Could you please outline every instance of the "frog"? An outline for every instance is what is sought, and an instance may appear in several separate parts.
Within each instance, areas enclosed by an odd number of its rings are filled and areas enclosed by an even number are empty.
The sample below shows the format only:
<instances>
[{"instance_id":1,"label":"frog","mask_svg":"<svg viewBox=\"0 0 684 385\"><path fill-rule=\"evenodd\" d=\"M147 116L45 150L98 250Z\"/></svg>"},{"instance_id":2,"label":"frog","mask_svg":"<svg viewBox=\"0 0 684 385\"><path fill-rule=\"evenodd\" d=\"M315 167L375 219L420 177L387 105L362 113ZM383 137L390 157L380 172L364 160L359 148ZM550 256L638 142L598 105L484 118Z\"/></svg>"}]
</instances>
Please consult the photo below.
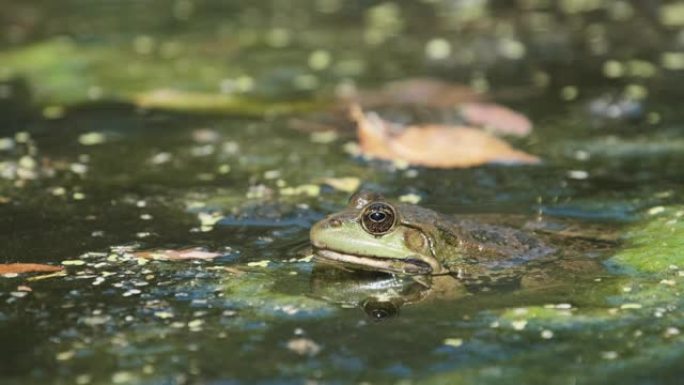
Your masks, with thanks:
<instances>
[{"instance_id":1,"label":"frog","mask_svg":"<svg viewBox=\"0 0 684 385\"><path fill-rule=\"evenodd\" d=\"M600 260L593 254L572 246L569 238L548 232L539 226L529 226L525 221L513 220L504 216L445 215L415 204L393 201L376 192L361 191L352 195L345 209L327 216L314 224L310 230L310 240L314 250L314 261L342 269L379 272L396 276L431 277L432 281L441 276L452 277L467 286L526 282L530 285L549 284L549 271L555 277L571 277L602 268ZM574 235L570 237L586 241L586 237ZM570 252L576 255L572 258L566 258ZM430 282L424 278L420 282Z\"/></svg>"}]
</instances>

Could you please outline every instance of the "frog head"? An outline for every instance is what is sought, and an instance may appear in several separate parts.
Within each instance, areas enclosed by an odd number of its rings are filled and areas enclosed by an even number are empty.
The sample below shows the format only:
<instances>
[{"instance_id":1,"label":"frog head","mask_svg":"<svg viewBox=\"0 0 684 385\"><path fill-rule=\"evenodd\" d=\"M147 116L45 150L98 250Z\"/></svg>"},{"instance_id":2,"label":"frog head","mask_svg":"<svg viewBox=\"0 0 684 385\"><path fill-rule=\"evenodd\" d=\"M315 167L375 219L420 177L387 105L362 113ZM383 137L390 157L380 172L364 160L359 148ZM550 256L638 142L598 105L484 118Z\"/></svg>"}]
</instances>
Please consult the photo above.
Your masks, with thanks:
<instances>
[{"instance_id":1,"label":"frog head","mask_svg":"<svg viewBox=\"0 0 684 385\"><path fill-rule=\"evenodd\" d=\"M390 202L380 194L368 192L358 192L351 197L347 206L343 211L330 215L313 225L310 232L310 239L316 251L317 260L351 268L386 272L395 274L418 275L446 273L445 269L435 256L439 241L433 221L434 212L412 205Z\"/></svg>"}]
</instances>

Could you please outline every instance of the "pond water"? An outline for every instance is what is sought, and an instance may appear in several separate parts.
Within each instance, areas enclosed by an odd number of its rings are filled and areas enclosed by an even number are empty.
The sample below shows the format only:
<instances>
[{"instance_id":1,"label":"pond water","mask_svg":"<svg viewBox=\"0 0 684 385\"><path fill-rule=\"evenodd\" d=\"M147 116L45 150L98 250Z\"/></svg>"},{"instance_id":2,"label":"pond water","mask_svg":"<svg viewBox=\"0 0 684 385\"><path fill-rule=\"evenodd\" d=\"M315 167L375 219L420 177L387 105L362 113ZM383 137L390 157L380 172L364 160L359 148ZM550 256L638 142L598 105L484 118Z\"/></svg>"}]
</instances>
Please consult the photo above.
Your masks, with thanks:
<instances>
[{"instance_id":1,"label":"pond water","mask_svg":"<svg viewBox=\"0 0 684 385\"><path fill-rule=\"evenodd\" d=\"M228 2L178 0L118 3L1 1L0 50L0 263L39 263L65 266L64 273L6 274L0 279L0 383L6 384L120 384L359 383L678 384L684 372L684 318L681 288L684 284L683 121L680 105L684 83L684 8L675 1L522 1L503 4L485 1L346 2L331 0ZM399 305L356 300L355 282L317 273L309 255L309 227L323 217L344 207L356 180L363 189L420 199L420 204L443 213L517 215L570 222L578 228L599 229L588 242L610 235L614 241L601 257L602 269L583 279L539 289L500 287L453 298L422 298L425 289L390 280L382 282L405 300ZM526 115L534 122L534 133L513 143L544 160L535 166L486 165L467 169L438 170L370 160L353 155L355 132L341 128L321 134L293 128L293 119L317 119L335 104L333 95L353 87L375 89L389 81L427 76L466 85ZM212 258L173 261L143 258L144 251L190 249L212 252Z\"/></svg>"}]
</instances>

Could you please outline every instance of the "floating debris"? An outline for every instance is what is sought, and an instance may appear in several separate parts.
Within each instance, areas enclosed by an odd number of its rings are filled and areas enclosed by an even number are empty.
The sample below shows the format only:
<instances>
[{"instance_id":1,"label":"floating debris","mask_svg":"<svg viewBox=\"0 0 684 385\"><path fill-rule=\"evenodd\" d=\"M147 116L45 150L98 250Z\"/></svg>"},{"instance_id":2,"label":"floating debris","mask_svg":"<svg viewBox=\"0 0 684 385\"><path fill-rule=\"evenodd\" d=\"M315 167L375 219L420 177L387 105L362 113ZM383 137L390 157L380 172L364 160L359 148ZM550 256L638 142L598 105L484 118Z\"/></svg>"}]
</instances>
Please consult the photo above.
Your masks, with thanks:
<instances>
[{"instance_id":1,"label":"floating debris","mask_svg":"<svg viewBox=\"0 0 684 385\"><path fill-rule=\"evenodd\" d=\"M263 260L259 261L251 262L247 263L247 266L254 267L261 267L263 268L268 267L271 262L270 260Z\"/></svg>"},{"instance_id":2,"label":"floating debris","mask_svg":"<svg viewBox=\"0 0 684 385\"><path fill-rule=\"evenodd\" d=\"M59 119L65 116L65 110L63 106L55 105L51 105L53 106L47 106L43 108L42 113L44 118L49 119Z\"/></svg>"},{"instance_id":3,"label":"floating debris","mask_svg":"<svg viewBox=\"0 0 684 385\"><path fill-rule=\"evenodd\" d=\"M83 317L81 320L84 324L92 327L97 326L103 325L110 321L112 317L108 315L94 314L91 316L87 317Z\"/></svg>"},{"instance_id":4,"label":"floating debris","mask_svg":"<svg viewBox=\"0 0 684 385\"><path fill-rule=\"evenodd\" d=\"M576 180L584 180L588 178L589 177L589 173L587 171L583 170L571 170L567 172L567 174L568 178Z\"/></svg>"},{"instance_id":5,"label":"floating debris","mask_svg":"<svg viewBox=\"0 0 684 385\"><path fill-rule=\"evenodd\" d=\"M154 316L161 319L169 319L174 317L174 315L172 312L166 311L159 311L154 313Z\"/></svg>"},{"instance_id":6,"label":"floating debris","mask_svg":"<svg viewBox=\"0 0 684 385\"><path fill-rule=\"evenodd\" d=\"M320 195L320 186L313 184L305 184L300 186L292 187L285 187L280 189L280 194L285 196L296 195L304 195L308 196L313 197Z\"/></svg>"},{"instance_id":7,"label":"floating debris","mask_svg":"<svg viewBox=\"0 0 684 385\"><path fill-rule=\"evenodd\" d=\"M446 338L443 342L443 344L448 346L455 347L459 347L463 345L463 339L459 338Z\"/></svg>"},{"instance_id":8,"label":"floating debris","mask_svg":"<svg viewBox=\"0 0 684 385\"><path fill-rule=\"evenodd\" d=\"M217 131L210 129L205 128L203 129L197 129L192 131L192 138L194 142L201 143L214 143L220 140L221 136Z\"/></svg>"},{"instance_id":9,"label":"floating debris","mask_svg":"<svg viewBox=\"0 0 684 385\"><path fill-rule=\"evenodd\" d=\"M27 281L31 282L32 281L37 281L46 279L59 277L63 277L67 275L66 271L63 270L52 273L34 276L27 279Z\"/></svg>"},{"instance_id":10,"label":"floating debris","mask_svg":"<svg viewBox=\"0 0 684 385\"><path fill-rule=\"evenodd\" d=\"M160 152L156 154L148 161L151 163L155 165L159 165L167 163L171 161L173 157L174 156L170 153L166 152Z\"/></svg>"},{"instance_id":11,"label":"floating debris","mask_svg":"<svg viewBox=\"0 0 684 385\"><path fill-rule=\"evenodd\" d=\"M331 130L327 131L315 132L311 133L310 138L313 143L326 144L332 143L337 140L339 136L336 131Z\"/></svg>"},{"instance_id":12,"label":"floating debris","mask_svg":"<svg viewBox=\"0 0 684 385\"><path fill-rule=\"evenodd\" d=\"M99 132L91 132L87 133L79 135L78 142L82 145L87 146L91 146L101 144L106 141L106 137L103 133Z\"/></svg>"},{"instance_id":13,"label":"floating debris","mask_svg":"<svg viewBox=\"0 0 684 385\"><path fill-rule=\"evenodd\" d=\"M67 361L71 359L75 356L75 351L71 350L67 351L66 351L58 353L55 358L56 358L57 361Z\"/></svg>"},{"instance_id":14,"label":"floating debris","mask_svg":"<svg viewBox=\"0 0 684 385\"><path fill-rule=\"evenodd\" d=\"M287 342L287 348L292 351L300 355L313 356L317 355L320 352L321 348L317 343L310 339L306 338L295 338Z\"/></svg>"},{"instance_id":15,"label":"floating debris","mask_svg":"<svg viewBox=\"0 0 684 385\"><path fill-rule=\"evenodd\" d=\"M202 326L204 323L204 321L200 319L196 319L191 321L190 320L187 325L190 330L195 332L200 331L202 330Z\"/></svg>"},{"instance_id":16,"label":"floating debris","mask_svg":"<svg viewBox=\"0 0 684 385\"><path fill-rule=\"evenodd\" d=\"M222 255L221 253L208 251L198 247L199 248L173 249L163 249L147 251L138 251L133 253L134 256L138 258L160 260L166 261L189 260L212 260Z\"/></svg>"},{"instance_id":17,"label":"floating debris","mask_svg":"<svg viewBox=\"0 0 684 385\"><path fill-rule=\"evenodd\" d=\"M141 291L137 289L131 289L122 294L124 297L128 297L141 294Z\"/></svg>"},{"instance_id":18,"label":"floating debris","mask_svg":"<svg viewBox=\"0 0 684 385\"><path fill-rule=\"evenodd\" d=\"M212 231L217 223L224 218L223 214L216 212L210 212L212 213L204 212L200 212L196 215L200 221L200 230L203 232L207 232Z\"/></svg>"},{"instance_id":19,"label":"floating debris","mask_svg":"<svg viewBox=\"0 0 684 385\"><path fill-rule=\"evenodd\" d=\"M412 194L406 194L399 196L399 201L407 203L416 204L418 204L422 199L423 198L419 195L415 194L410 193Z\"/></svg>"},{"instance_id":20,"label":"floating debris","mask_svg":"<svg viewBox=\"0 0 684 385\"><path fill-rule=\"evenodd\" d=\"M136 378L133 374L129 372L121 371L122 372L117 372L112 375L111 380L113 384L125 384L133 382Z\"/></svg>"},{"instance_id":21,"label":"floating debris","mask_svg":"<svg viewBox=\"0 0 684 385\"><path fill-rule=\"evenodd\" d=\"M526 320L515 320L517 321L512 321L511 324L514 330L518 330L519 331L525 329L526 325L527 327L528 321Z\"/></svg>"},{"instance_id":22,"label":"floating debris","mask_svg":"<svg viewBox=\"0 0 684 385\"><path fill-rule=\"evenodd\" d=\"M625 95L605 95L590 102L588 106L589 113L595 118L610 120L633 120L641 118L644 113L643 101L632 98Z\"/></svg>"},{"instance_id":23,"label":"floating debris","mask_svg":"<svg viewBox=\"0 0 684 385\"><path fill-rule=\"evenodd\" d=\"M0 151L6 151L11 150L15 147L15 143L13 139L9 138L0 138Z\"/></svg>"},{"instance_id":24,"label":"floating debris","mask_svg":"<svg viewBox=\"0 0 684 385\"><path fill-rule=\"evenodd\" d=\"M359 187L361 183L360 179L356 177L341 177L337 178L326 178L322 179L322 183L332 187L336 190L351 193L355 192Z\"/></svg>"}]
</instances>

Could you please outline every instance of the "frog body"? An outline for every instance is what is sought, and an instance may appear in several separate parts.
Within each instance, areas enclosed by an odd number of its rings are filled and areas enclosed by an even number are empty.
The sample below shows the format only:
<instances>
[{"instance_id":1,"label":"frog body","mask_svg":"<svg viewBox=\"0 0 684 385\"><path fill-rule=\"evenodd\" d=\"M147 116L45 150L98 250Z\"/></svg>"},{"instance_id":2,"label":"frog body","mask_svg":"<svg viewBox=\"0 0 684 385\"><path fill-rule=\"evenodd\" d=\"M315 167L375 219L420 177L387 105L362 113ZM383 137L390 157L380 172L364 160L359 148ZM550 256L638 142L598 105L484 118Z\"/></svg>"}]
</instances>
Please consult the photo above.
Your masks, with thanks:
<instances>
[{"instance_id":1,"label":"frog body","mask_svg":"<svg viewBox=\"0 0 684 385\"><path fill-rule=\"evenodd\" d=\"M559 255L558 249L549 243L544 235L518 228L496 224L465 216L446 216L429 209L407 203L391 202L378 193L361 192L352 196L346 209L325 218L312 227L310 236L317 260L342 267L383 272L401 275L455 275L465 282L494 281L516 275L520 270L552 260Z\"/></svg>"}]
</instances>

